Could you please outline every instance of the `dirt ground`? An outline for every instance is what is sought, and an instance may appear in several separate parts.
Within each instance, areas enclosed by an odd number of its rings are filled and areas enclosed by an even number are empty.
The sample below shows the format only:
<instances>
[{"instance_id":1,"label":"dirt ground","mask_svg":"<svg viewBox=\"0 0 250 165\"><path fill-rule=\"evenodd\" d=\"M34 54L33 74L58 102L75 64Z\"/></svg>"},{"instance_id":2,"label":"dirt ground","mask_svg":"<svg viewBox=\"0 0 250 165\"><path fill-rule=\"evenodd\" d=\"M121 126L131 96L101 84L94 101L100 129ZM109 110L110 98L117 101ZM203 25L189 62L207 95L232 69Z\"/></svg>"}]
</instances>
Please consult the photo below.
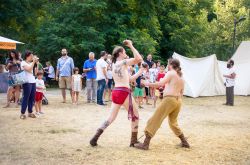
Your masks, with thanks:
<instances>
[{"instance_id":1,"label":"dirt ground","mask_svg":"<svg viewBox=\"0 0 250 165\"><path fill-rule=\"evenodd\" d=\"M221 164L250 165L250 97L235 97L235 107L222 106L226 97L206 97L193 99L191 98L184 98L183 106L179 118L179 124L191 145L191 149L183 149L179 147L179 139L174 136L168 126L167 119L158 131L155 137L152 139L149 151L141 151L128 147L130 138L130 121L127 120L127 113L123 108L120 112L117 119L104 133L100 138L98 147L93 148L89 145L89 141L95 132L97 128L109 114L109 106L104 108L93 104L87 104L84 97L81 97L80 105L65 104L61 103L60 91L56 90L46 92L49 100L49 106L43 106L45 115L35 119L29 118L23 121L19 119L20 108L13 108L5 109L1 108L0 113L0 165L8 164L15 165L23 164L32 165L41 164L47 165L58 164L62 165L67 164L81 164L92 165L96 164L105 165L129 165L138 164L161 165L176 164L180 165L191 164L205 165L210 164ZM140 127L139 136L143 135L143 130L147 121L154 111L153 106L144 106L144 109L140 110ZM5 94L0 94L0 105L3 106L5 102Z\"/></svg>"}]
</instances>

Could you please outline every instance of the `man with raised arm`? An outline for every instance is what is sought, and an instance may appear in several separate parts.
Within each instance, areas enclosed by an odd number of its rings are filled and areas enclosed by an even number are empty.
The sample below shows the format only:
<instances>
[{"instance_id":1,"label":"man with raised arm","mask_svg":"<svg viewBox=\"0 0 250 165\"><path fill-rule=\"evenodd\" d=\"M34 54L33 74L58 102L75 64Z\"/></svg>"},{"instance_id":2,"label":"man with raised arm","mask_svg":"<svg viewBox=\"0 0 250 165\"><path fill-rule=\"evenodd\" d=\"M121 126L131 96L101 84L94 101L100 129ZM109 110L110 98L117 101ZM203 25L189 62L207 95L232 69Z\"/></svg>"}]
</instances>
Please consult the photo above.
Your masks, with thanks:
<instances>
[{"instance_id":1,"label":"man with raised arm","mask_svg":"<svg viewBox=\"0 0 250 165\"><path fill-rule=\"evenodd\" d=\"M159 82L153 83L141 82L150 87L156 87L165 86L165 88L163 94L164 97L161 103L157 108L152 117L148 120L147 125L144 131L145 133L146 139L145 137L144 143L139 143L135 144L136 148L144 150L148 150L149 149L149 145L151 138L155 135L157 131L160 127L163 121L167 116L168 118L168 122L170 127L176 136L180 138L182 147L188 148L190 147L187 141L178 125L177 121L178 115L180 111L182 101L181 98L183 94L184 86L184 80L182 79L182 75L179 60L175 59L173 59L169 61L169 67L170 71L167 72L164 78L162 78Z\"/></svg>"},{"instance_id":2,"label":"man with raised arm","mask_svg":"<svg viewBox=\"0 0 250 165\"><path fill-rule=\"evenodd\" d=\"M117 46L114 49L112 55L113 55L112 64L113 62L112 75L115 83L115 87L112 91L112 100L110 116L104 122L98 129L96 133L92 139L91 138L90 143L92 146L96 146L97 144L98 139L103 132L116 118L118 114L120 108L123 106L128 110L128 118L131 119L131 140L130 145L132 148L136 142L137 144L138 124L139 116L137 106L136 108L135 102L131 95L131 92L129 82L133 81L141 75L143 71L142 67L135 75L131 76L129 75L128 70L129 66L134 65L140 62L143 60L141 56L137 50L133 47L132 41L128 40L126 40L123 42L125 46L129 47L133 53L134 57L135 58L128 58L127 60L127 55L125 50L123 47Z\"/></svg>"}]
</instances>

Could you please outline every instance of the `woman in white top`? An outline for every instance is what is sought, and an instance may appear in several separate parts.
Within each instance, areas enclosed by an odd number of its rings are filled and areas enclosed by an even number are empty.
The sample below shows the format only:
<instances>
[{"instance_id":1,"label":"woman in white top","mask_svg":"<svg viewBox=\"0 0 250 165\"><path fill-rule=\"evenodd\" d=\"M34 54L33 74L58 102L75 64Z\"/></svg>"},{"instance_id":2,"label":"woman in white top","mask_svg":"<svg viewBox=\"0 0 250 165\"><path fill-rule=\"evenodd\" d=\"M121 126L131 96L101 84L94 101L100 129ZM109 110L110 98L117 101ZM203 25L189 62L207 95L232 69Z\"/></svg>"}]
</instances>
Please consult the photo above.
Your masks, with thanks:
<instances>
[{"instance_id":1,"label":"woman in white top","mask_svg":"<svg viewBox=\"0 0 250 165\"><path fill-rule=\"evenodd\" d=\"M156 63L152 62L152 68L149 69L150 81L150 83L155 83L156 82L156 78L158 71L156 67ZM151 87L149 88L150 90L150 95L152 99L155 99L155 88Z\"/></svg>"},{"instance_id":2,"label":"woman in white top","mask_svg":"<svg viewBox=\"0 0 250 165\"><path fill-rule=\"evenodd\" d=\"M21 62L21 69L24 70L27 82L28 83L26 83L22 85L23 89L23 97L21 109L21 114L20 118L23 119L27 118L26 117L25 113L28 106L28 117L35 118L36 116L31 112L33 112L32 108L35 100L36 84L35 78L33 74L33 69L34 65L38 60L38 58L33 56L33 53L29 51L26 51L25 54L24 61Z\"/></svg>"}]
</instances>

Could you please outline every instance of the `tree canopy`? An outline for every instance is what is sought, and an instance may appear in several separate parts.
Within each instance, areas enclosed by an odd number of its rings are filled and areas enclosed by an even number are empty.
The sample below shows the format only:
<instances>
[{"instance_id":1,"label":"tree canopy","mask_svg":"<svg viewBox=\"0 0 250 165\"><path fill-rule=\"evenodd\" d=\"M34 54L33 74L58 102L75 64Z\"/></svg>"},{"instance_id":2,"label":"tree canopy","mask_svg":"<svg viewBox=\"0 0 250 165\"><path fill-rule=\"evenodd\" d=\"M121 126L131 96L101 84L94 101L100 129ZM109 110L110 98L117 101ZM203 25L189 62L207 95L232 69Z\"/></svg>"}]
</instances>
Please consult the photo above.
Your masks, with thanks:
<instances>
[{"instance_id":1,"label":"tree canopy","mask_svg":"<svg viewBox=\"0 0 250 165\"><path fill-rule=\"evenodd\" d=\"M132 39L139 52L145 56L150 53L153 54L154 59L161 59L164 63L169 56L174 52L190 57L201 57L214 54L221 60L225 60L233 55L232 47L233 39L234 20L243 16L247 19L237 24L236 45L237 47L241 41L250 39L250 4L248 0L174 0L52 0L2 0L0 6L0 35L22 41L26 44L17 48L23 50L30 49L40 56L43 61L48 60L55 62L60 55L60 50L65 47L74 59L77 66L81 67L82 63L87 57L89 52L92 51L99 55L100 50L105 50L111 53L114 45L120 45L124 39Z\"/></svg>"}]
</instances>

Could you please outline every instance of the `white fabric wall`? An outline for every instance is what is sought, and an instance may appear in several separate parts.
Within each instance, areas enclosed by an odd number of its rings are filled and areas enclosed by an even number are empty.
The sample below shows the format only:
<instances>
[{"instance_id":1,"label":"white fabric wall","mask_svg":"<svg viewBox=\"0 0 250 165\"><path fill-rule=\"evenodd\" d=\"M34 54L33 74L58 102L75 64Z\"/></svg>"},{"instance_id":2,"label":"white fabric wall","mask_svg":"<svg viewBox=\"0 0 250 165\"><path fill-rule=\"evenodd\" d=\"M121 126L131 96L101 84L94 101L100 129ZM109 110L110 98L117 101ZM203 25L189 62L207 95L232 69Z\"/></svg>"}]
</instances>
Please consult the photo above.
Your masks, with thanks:
<instances>
[{"instance_id":1,"label":"white fabric wall","mask_svg":"<svg viewBox=\"0 0 250 165\"><path fill-rule=\"evenodd\" d=\"M181 65L183 73L183 77L185 81L185 86L184 95L192 97L207 96L224 95L225 93L225 89L219 67L218 65L216 56L214 55L202 58L193 58L193 59L182 56L176 53L174 53L172 58L176 58L180 60Z\"/></svg>"}]
</instances>

